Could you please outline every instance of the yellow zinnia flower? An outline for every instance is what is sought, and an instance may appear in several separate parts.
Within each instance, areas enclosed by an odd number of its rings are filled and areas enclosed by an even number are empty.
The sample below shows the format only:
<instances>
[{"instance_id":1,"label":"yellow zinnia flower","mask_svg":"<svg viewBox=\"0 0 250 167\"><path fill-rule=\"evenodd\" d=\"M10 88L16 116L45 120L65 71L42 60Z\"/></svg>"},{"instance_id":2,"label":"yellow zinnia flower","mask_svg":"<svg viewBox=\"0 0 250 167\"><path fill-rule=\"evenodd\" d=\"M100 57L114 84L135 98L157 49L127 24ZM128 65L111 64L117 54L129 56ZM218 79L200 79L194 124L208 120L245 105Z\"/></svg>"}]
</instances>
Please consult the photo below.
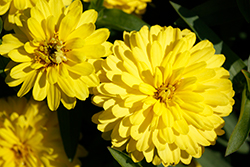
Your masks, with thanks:
<instances>
[{"instance_id":1,"label":"yellow zinnia flower","mask_svg":"<svg viewBox=\"0 0 250 167\"><path fill-rule=\"evenodd\" d=\"M111 44L106 41L109 36L109 30L105 28L95 30L95 22L99 13L93 10L88 10L82 13L82 4L80 0L76 0L67 8L63 5L62 0L51 0L48 2L44 0L39 0L34 8L31 8L30 13L31 17L20 15L21 22L17 23L17 27L14 34L8 34L3 37L2 45L0 45L0 53L4 56L9 57L12 61L7 65L6 70L8 74L5 80L8 85L12 87L23 84L17 94L21 98L33 88L32 92L35 100L41 101L47 97L48 106L52 110L56 110L61 101L66 108L70 109L74 107L76 103L76 99L85 100L89 94L88 88L99 85L99 80L94 72L93 61L99 59L107 54Z\"/></svg>"},{"instance_id":2,"label":"yellow zinnia flower","mask_svg":"<svg viewBox=\"0 0 250 167\"><path fill-rule=\"evenodd\" d=\"M25 11L25 10L34 6L39 1L37 0L1 0L0 3L0 15L2 15L6 13L9 9L8 15L5 20L4 27L6 30L10 30L14 28L13 27L15 23L15 19L17 19L19 15ZM63 0L63 4L66 6L70 4L72 0Z\"/></svg>"},{"instance_id":3,"label":"yellow zinnia flower","mask_svg":"<svg viewBox=\"0 0 250 167\"><path fill-rule=\"evenodd\" d=\"M4 99L0 99L0 167L18 167L22 166L27 167L52 167L50 166L59 167L65 166L70 167L80 167L81 163L78 158L88 155L86 151L82 146L78 145L76 156L72 163L69 162L67 157L64 151L58 123L57 118L57 113L49 110L45 102L38 102L31 99L27 102L25 98L9 97Z\"/></svg>"},{"instance_id":4,"label":"yellow zinnia flower","mask_svg":"<svg viewBox=\"0 0 250 167\"><path fill-rule=\"evenodd\" d=\"M229 72L221 67L225 60L224 55L215 53L212 43L207 40L202 41L195 45L196 38L195 34L186 29L182 31L178 28L166 27L162 27L155 25L149 30L147 26L142 27L140 31L124 32L124 41L117 40L114 44L113 49L113 54L103 61L100 73L101 83L97 88L93 100L95 104L104 108L104 110L94 115L92 119L98 125L98 129L103 132L103 138L112 140L112 146L121 150L125 148L135 162L141 161L145 156L146 162L152 162L156 165L162 163L166 166L180 163L189 164L193 157L198 158L202 155L204 146L208 146L215 143L217 135L221 135L225 132L221 129L224 124L222 117L229 115L232 110L234 92L232 89L232 84L229 79Z\"/></svg>"},{"instance_id":5,"label":"yellow zinnia flower","mask_svg":"<svg viewBox=\"0 0 250 167\"><path fill-rule=\"evenodd\" d=\"M129 14L133 13L138 14L142 14L146 11L147 3L152 1L150 0L104 0L103 4L106 8L110 9L115 8L120 9ZM85 2L89 2L92 0L82 0Z\"/></svg>"}]
</instances>

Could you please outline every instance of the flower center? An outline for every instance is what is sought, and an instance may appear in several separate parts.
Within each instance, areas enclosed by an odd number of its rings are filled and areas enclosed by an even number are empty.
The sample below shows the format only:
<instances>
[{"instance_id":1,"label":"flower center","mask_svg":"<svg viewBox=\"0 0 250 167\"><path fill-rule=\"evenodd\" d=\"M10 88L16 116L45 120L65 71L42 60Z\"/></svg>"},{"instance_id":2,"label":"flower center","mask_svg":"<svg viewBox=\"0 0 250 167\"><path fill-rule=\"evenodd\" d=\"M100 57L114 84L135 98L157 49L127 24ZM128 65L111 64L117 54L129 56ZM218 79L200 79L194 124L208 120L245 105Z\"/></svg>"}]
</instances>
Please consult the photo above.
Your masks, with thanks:
<instances>
[{"instance_id":1,"label":"flower center","mask_svg":"<svg viewBox=\"0 0 250 167\"><path fill-rule=\"evenodd\" d=\"M172 99L175 93L176 87L175 85L161 85L157 90L155 93L154 98L155 96L155 98L160 100L160 102L164 102L165 103Z\"/></svg>"},{"instance_id":2,"label":"flower center","mask_svg":"<svg viewBox=\"0 0 250 167\"><path fill-rule=\"evenodd\" d=\"M25 157L26 157L29 151L29 150L26 146L22 144L23 145L12 145L14 146L10 149L13 151L18 164L20 164L24 166L26 165L24 158Z\"/></svg>"},{"instance_id":3,"label":"flower center","mask_svg":"<svg viewBox=\"0 0 250 167\"><path fill-rule=\"evenodd\" d=\"M49 41L44 41L39 45L38 49L35 50L36 56L36 60L41 63L47 66L56 65L67 61L67 59L65 55L65 51L64 46L62 41L57 38L59 37L55 34Z\"/></svg>"}]
</instances>

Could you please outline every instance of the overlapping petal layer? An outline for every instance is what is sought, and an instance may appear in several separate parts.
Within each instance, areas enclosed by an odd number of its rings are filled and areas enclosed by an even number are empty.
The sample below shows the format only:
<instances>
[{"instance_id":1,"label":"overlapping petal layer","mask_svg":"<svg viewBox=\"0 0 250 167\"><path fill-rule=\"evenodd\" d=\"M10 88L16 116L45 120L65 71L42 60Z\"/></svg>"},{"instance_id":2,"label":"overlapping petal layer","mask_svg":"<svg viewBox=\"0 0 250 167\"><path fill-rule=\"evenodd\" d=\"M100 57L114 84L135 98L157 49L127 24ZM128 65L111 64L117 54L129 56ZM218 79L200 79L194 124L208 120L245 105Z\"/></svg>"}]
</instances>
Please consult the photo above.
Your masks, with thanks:
<instances>
[{"instance_id":1,"label":"overlapping petal layer","mask_svg":"<svg viewBox=\"0 0 250 167\"><path fill-rule=\"evenodd\" d=\"M149 30L147 26L142 27L140 31L124 32L124 41L117 40L114 44L113 49L113 54L103 61L100 73L101 83L95 91L95 95L92 101L97 105L103 107L104 111L98 113L93 116L93 122L98 123L98 129L103 132L104 139L111 139L113 147L127 151L135 162L141 161L145 156L146 162L152 162L156 165L162 163L166 166L180 163L189 164L192 157L199 158L202 154L204 150L204 146L208 146L215 143L217 135L221 135L225 132L221 129L225 123L222 117L229 115L232 110L234 92L232 88L232 84L229 79L229 72L221 67L225 60L225 56L216 54L211 42L205 40L195 44L196 38L195 34L186 29L181 31L179 28L163 27L156 25Z\"/></svg>"}]
</instances>

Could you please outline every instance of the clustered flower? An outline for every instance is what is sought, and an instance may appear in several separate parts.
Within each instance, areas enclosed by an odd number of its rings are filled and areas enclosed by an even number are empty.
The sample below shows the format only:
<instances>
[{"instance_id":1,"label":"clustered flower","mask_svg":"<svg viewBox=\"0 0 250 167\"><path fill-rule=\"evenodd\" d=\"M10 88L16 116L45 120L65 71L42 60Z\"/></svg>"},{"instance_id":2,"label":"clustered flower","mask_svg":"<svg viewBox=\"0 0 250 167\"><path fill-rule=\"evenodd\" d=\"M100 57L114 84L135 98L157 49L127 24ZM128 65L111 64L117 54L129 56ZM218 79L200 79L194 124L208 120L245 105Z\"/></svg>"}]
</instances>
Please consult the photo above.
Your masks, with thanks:
<instances>
[{"instance_id":1,"label":"clustered flower","mask_svg":"<svg viewBox=\"0 0 250 167\"><path fill-rule=\"evenodd\" d=\"M69 110L75 107L77 99L84 100L89 97L90 92L94 94L92 100L95 105L102 107L103 111L94 114L92 120L97 126L105 140L111 140L112 147L127 152L135 163L144 159L156 165L163 164L164 166L175 165L179 163L189 164L193 157L198 158L204 153L204 147L215 144L218 135L222 135L224 123L223 117L228 116L232 110L234 93L229 76L229 72L222 67L226 57L221 54L216 54L212 43L206 40L196 43L196 34L186 29L182 30L170 26L166 27L155 25L150 27L144 26L138 31L124 32L122 40L116 40L113 45L107 41L111 32L106 28L96 29L95 23L98 17L98 13L92 9L84 11L80 0L28 0L2 0L0 4L0 14L5 16L4 26L7 31L13 29L14 33L3 36L0 48L0 54L10 60L5 69L6 75L5 82L11 87L21 86L16 97L10 97L0 100L0 166L81 166L80 160L76 159L87 155L86 149L79 145L75 160L71 163L67 161L60 135L56 111L61 103ZM142 14L151 0L104 0L104 7L109 8L118 8L127 13ZM32 91L32 99L28 101L23 96ZM91 0L83 0L87 3ZM46 97L47 103L43 102Z\"/></svg>"},{"instance_id":2,"label":"clustered flower","mask_svg":"<svg viewBox=\"0 0 250 167\"><path fill-rule=\"evenodd\" d=\"M28 101L24 98L13 97L9 97L4 99L0 99L0 166L13 167L17 166L32 167L41 167L56 166L60 167L64 166L71 167L80 167L81 163L78 158L82 157L87 155L87 151L80 145L78 145L77 150L76 157L72 163L69 162L66 155L64 151L59 129L59 126L57 118L57 112L51 112L48 108L45 102L37 102L32 99Z\"/></svg>"}]
</instances>

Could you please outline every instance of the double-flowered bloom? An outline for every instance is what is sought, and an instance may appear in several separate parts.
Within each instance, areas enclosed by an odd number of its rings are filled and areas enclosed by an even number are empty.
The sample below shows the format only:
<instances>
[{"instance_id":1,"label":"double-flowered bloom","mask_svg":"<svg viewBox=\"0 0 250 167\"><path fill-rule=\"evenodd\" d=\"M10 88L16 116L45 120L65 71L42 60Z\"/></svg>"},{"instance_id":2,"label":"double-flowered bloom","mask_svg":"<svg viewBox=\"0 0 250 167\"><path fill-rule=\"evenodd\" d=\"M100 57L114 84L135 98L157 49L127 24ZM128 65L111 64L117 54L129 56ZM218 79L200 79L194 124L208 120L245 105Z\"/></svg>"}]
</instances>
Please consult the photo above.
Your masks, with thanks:
<instances>
[{"instance_id":1,"label":"double-flowered bloom","mask_svg":"<svg viewBox=\"0 0 250 167\"><path fill-rule=\"evenodd\" d=\"M9 86L14 87L22 84L17 94L21 98L33 88L32 93L35 100L42 101L47 97L48 106L52 110L56 110L61 102L68 109L74 108L77 99L84 100L89 96L89 87L94 87L99 84L99 80L95 73L93 62L98 59L107 55L112 45L106 41L109 36L109 30L105 28L95 30L95 22L98 16L97 12L93 10L89 10L82 12L83 8L80 0L75 0L66 8L62 0L38 0L35 7L31 8L29 14L25 13L19 16L16 20L16 26L14 29L15 33L3 36L2 46L0 44L0 54L11 59L5 70L8 75L5 81Z\"/></svg>"},{"instance_id":2,"label":"double-flowered bloom","mask_svg":"<svg viewBox=\"0 0 250 167\"><path fill-rule=\"evenodd\" d=\"M229 72L221 67L225 60L224 54L215 54L215 50L212 43L207 40L195 44L196 38L195 34L186 29L181 31L180 29L170 27L161 27L156 25L151 27L150 29L146 26L142 27L140 31L124 32L124 41L117 40L114 44L113 49L113 54L102 61L102 68L99 72L102 83L96 88L93 100L95 104L104 108L104 110L94 115L92 120L98 125L98 129L103 132L103 138L112 140L112 146L121 150L125 149L130 155L135 162L141 161L145 156L146 162L151 162L156 165L163 163L165 166L177 164L181 162L188 165L193 157L198 158L203 154L204 146L208 146L215 143L217 135L221 135L225 132L221 129L225 123L222 117L228 116L232 110L234 92L232 88L232 84L229 79Z\"/></svg>"},{"instance_id":3,"label":"double-flowered bloom","mask_svg":"<svg viewBox=\"0 0 250 167\"><path fill-rule=\"evenodd\" d=\"M53 167L80 167L81 163L78 158L82 157L87 155L87 152L82 146L78 145L76 155L74 160L70 163L64 151L62 140L60 134L59 126L56 112L51 112L48 108L45 102L37 102L32 99L27 102L26 98L9 97L4 99L0 99L0 166L3 167Z\"/></svg>"}]
</instances>

